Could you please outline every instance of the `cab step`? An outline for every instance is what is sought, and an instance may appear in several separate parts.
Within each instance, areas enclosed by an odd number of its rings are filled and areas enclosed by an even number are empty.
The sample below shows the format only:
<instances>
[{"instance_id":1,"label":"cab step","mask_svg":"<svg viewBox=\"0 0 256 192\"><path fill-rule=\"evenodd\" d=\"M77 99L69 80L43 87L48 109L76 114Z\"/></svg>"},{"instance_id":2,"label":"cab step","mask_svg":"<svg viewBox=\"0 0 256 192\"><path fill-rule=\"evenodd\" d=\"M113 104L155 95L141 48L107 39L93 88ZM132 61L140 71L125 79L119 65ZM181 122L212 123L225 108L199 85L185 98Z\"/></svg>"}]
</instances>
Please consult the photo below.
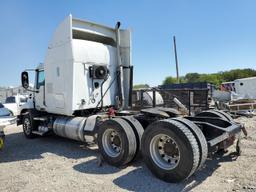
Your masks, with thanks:
<instances>
[{"instance_id":1,"label":"cab step","mask_svg":"<svg viewBox=\"0 0 256 192\"><path fill-rule=\"evenodd\" d=\"M42 136L46 135L49 131L44 131L46 132L40 131L32 131L33 134Z\"/></svg>"},{"instance_id":2,"label":"cab step","mask_svg":"<svg viewBox=\"0 0 256 192\"><path fill-rule=\"evenodd\" d=\"M33 120L38 121L47 121L47 118L45 117L34 117Z\"/></svg>"}]
</instances>

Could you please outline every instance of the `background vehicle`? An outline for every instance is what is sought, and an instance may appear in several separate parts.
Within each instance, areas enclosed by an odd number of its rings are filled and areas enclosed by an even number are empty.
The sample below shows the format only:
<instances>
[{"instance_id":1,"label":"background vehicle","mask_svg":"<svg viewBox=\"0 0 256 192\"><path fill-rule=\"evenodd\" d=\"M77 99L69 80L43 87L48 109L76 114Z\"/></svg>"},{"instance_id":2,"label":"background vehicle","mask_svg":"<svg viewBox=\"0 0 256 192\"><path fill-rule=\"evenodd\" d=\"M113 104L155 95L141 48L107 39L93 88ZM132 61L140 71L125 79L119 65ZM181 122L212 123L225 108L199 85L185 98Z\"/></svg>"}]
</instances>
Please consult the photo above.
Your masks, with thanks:
<instances>
[{"instance_id":1,"label":"background vehicle","mask_svg":"<svg viewBox=\"0 0 256 192\"><path fill-rule=\"evenodd\" d=\"M11 116L11 115L10 111L6 108L5 108L3 104L0 103L0 151L4 146L4 142L5 136L4 131L4 127L10 124L16 123L15 122L15 118Z\"/></svg>"},{"instance_id":2,"label":"background vehicle","mask_svg":"<svg viewBox=\"0 0 256 192\"><path fill-rule=\"evenodd\" d=\"M123 166L135 159L141 151L148 168L158 177L169 182L176 182L186 179L203 166L209 152L225 149L233 144L235 135L241 131L241 125L234 122L230 116L220 111L209 111L203 112L194 117L190 116L182 117L178 111L172 108L156 107L156 92L152 91L152 107L134 111L132 105L133 65L131 67L131 36L129 30L120 29L119 21L114 29L109 27L73 18L70 14L59 26L55 32L52 40L49 44L44 64L39 65L35 70L35 86L33 90L33 98L23 105L17 118L17 124L23 124L23 130L26 138L33 138L38 135L42 136L51 133L64 137L84 142L91 141L97 142L103 160L114 166ZM24 71L21 75L23 88L28 89L29 85L28 71ZM141 98L143 100L143 93Z\"/></svg>"},{"instance_id":3,"label":"background vehicle","mask_svg":"<svg viewBox=\"0 0 256 192\"><path fill-rule=\"evenodd\" d=\"M9 110L13 116L16 116L18 113L20 105L21 106L27 102L27 97L23 95L17 94L19 95L7 97L5 102L4 105L8 110L9 108Z\"/></svg>"},{"instance_id":4,"label":"background vehicle","mask_svg":"<svg viewBox=\"0 0 256 192\"><path fill-rule=\"evenodd\" d=\"M11 114L9 110L10 109L5 108L5 107L1 102L0 104L0 118L4 116L10 116Z\"/></svg>"}]
</instances>

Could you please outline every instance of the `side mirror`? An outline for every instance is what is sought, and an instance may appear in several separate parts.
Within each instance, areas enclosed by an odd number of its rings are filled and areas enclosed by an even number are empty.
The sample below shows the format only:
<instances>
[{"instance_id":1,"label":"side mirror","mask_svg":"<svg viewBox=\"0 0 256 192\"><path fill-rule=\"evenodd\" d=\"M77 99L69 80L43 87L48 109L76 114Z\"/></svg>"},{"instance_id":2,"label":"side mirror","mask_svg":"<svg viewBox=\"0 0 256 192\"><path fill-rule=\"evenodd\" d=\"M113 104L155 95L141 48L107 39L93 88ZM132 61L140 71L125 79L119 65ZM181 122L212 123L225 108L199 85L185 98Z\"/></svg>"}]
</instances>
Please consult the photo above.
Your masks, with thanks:
<instances>
[{"instance_id":1,"label":"side mirror","mask_svg":"<svg viewBox=\"0 0 256 192\"><path fill-rule=\"evenodd\" d=\"M22 86L23 88L28 89L29 87L29 76L27 71L25 71L21 73L21 78Z\"/></svg>"}]
</instances>

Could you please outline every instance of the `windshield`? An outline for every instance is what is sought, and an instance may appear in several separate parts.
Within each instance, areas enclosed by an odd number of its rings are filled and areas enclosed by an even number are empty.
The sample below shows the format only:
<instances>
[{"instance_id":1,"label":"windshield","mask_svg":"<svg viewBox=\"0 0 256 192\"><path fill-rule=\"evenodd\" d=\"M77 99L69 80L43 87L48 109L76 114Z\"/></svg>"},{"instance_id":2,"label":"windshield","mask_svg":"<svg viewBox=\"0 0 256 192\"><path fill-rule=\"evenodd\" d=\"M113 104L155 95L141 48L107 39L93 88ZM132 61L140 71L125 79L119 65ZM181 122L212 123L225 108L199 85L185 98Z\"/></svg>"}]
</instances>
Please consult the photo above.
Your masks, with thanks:
<instances>
[{"instance_id":1,"label":"windshield","mask_svg":"<svg viewBox=\"0 0 256 192\"><path fill-rule=\"evenodd\" d=\"M5 103L15 103L15 97L7 97Z\"/></svg>"},{"instance_id":2,"label":"windshield","mask_svg":"<svg viewBox=\"0 0 256 192\"><path fill-rule=\"evenodd\" d=\"M1 102L0 104L0 108L4 108L4 106Z\"/></svg>"}]
</instances>

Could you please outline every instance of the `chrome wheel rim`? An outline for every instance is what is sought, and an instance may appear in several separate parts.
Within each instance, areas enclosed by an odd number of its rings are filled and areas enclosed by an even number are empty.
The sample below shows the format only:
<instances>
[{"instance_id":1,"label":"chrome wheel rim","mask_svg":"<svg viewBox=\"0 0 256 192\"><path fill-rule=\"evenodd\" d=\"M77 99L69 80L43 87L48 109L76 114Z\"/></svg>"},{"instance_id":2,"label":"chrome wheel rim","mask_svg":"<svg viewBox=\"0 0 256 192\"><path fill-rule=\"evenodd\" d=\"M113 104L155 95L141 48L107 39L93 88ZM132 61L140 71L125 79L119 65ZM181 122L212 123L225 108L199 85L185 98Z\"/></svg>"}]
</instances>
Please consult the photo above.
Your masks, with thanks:
<instances>
[{"instance_id":1,"label":"chrome wheel rim","mask_svg":"<svg viewBox=\"0 0 256 192\"><path fill-rule=\"evenodd\" d=\"M112 157L116 157L121 153L121 149L122 143L120 136L118 132L111 128L106 130L105 131L102 137L102 143L104 150L107 154L108 156Z\"/></svg>"},{"instance_id":2,"label":"chrome wheel rim","mask_svg":"<svg viewBox=\"0 0 256 192\"><path fill-rule=\"evenodd\" d=\"M23 125L24 131L26 135L29 135L31 131L31 124L29 119L27 118L25 118L24 121Z\"/></svg>"},{"instance_id":3,"label":"chrome wheel rim","mask_svg":"<svg viewBox=\"0 0 256 192\"><path fill-rule=\"evenodd\" d=\"M154 136L151 141L150 144L150 154L155 164L162 169L167 170L171 170L175 168L179 163L180 159L180 151L178 146L176 142L169 136L165 134L159 134L155 136Z\"/></svg>"}]
</instances>

